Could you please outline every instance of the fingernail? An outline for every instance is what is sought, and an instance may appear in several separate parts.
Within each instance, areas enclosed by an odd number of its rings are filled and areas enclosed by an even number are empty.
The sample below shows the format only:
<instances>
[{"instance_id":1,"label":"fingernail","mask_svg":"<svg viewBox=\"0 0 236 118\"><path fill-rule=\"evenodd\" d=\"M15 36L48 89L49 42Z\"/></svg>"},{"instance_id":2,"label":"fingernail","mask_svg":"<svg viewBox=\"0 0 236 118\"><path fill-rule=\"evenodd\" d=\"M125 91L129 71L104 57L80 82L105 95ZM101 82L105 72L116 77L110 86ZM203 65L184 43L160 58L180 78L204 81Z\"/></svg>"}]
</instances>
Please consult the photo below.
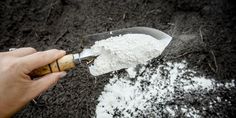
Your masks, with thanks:
<instances>
[{"instance_id":1,"label":"fingernail","mask_svg":"<svg viewBox=\"0 0 236 118\"><path fill-rule=\"evenodd\" d=\"M65 77L67 74L66 72L61 72L60 77L61 78Z\"/></svg>"},{"instance_id":2,"label":"fingernail","mask_svg":"<svg viewBox=\"0 0 236 118\"><path fill-rule=\"evenodd\" d=\"M66 53L66 51L62 50L59 51L62 53Z\"/></svg>"},{"instance_id":3,"label":"fingernail","mask_svg":"<svg viewBox=\"0 0 236 118\"><path fill-rule=\"evenodd\" d=\"M13 51L17 49L18 48L10 48L9 51Z\"/></svg>"}]
</instances>

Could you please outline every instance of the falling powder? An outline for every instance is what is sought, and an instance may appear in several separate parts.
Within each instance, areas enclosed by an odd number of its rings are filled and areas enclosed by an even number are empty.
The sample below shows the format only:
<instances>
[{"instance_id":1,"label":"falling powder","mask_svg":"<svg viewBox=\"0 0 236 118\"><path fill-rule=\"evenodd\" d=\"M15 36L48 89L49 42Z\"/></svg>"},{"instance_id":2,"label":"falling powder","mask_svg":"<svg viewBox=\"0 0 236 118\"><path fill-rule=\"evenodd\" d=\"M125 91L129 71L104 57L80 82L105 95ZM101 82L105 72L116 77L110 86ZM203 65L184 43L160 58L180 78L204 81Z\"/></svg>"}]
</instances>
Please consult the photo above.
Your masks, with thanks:
<instances>
[{"instance_id":1,"label":"falling powder","mask_svg":"<svg viewBox=\"0 0 236 118\"><path fill-rule=\"evenodd\" d=\"M160 55L165 48L169 43L171 41L171 37L167 36L166 37L166 38L161 39L157 39L149 35L143 34L124 34L126 35L122 35L108 38L108 39L95 42L95 44L91 48L94 53L98 55L99 55L95 60L93 65L89 67L90 71L91 74L95 76L99 75L113 71L125 68L133 67L138 64L142 64L151 59Z\"/></svg>"}]
</instances>

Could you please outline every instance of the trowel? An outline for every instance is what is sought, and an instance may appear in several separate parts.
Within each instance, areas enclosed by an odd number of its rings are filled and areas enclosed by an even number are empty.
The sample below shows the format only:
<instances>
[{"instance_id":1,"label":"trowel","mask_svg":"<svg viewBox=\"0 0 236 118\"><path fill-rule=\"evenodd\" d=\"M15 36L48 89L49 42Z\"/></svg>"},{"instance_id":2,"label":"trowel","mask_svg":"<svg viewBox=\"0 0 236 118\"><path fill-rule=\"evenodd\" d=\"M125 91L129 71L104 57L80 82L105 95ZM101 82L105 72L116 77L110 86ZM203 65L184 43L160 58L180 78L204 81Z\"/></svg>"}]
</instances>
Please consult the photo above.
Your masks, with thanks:
<instances>
[{"instance_id":1,"label":"trowel","mask_svg":"<svg viewBox=\"0 0 236 118\"><path fill-rule=\"evenodd\" d=\"M94 54L92 50L89 48L85 48L87 49L83 49L80 53L72 54L70 54L66 55L52 63L44 66L32 71L30 74L31 77L39 77L50 73L63 71L67 71L73 68L77 67L77 65L82 64L80 63L86 62L87 64L93 62L99 55ZM169 40L167 41L166 41L165 47L168 45L172 38L172 37L161 31L153 28L145 27L130 27L132 28L127 28L111 31L100 33L83 36L79 37L82 38L84 40L94 42L112 37L128 34L144 34L149 35L157 39L158 40ZM114 70L109 70L112 71L116 71Z\"/></svg>"}]
</instances>

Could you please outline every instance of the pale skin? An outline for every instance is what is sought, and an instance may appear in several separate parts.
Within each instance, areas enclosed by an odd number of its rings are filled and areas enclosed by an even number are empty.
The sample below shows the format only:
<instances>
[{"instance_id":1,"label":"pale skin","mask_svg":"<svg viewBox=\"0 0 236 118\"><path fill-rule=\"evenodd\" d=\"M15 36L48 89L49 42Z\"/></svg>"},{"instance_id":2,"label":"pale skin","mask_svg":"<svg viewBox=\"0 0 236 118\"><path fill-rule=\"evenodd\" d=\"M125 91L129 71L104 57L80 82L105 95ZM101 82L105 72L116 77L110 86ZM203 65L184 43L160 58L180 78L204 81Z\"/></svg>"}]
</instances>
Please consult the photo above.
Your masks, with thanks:
<instances>
[{"instance_id":1,"label":"pale skin","mask_svg":"<svg viewBox=\"0 0 236 118\"><path fill-rule=\"evenodd\" d=\"M0 52L0 118L6 118L10 117L15 114L15 113L21 109L33 99L46 90L54 85L55 85L58 80L66 75L66 72L60 72L52 73L36 79L32 80L32 78L28 75L31 71L40 67L48 64L65 55L67 53L66 52L62 50L58 50L54 49L46 51L38 52L33 48L22 48L9 52Z\"/></svg>"}]
</instances>

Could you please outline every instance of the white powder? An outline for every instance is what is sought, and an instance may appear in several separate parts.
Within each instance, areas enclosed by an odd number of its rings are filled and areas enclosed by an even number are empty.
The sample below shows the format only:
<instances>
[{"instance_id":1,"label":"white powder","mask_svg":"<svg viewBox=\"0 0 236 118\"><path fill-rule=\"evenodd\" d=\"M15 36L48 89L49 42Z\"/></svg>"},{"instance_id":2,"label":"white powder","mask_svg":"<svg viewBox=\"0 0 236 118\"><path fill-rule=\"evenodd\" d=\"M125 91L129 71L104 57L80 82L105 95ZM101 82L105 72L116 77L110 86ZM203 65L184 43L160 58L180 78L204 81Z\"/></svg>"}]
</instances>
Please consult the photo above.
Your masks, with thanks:
<instances>
[{"instance_id":1,"label":"white powder","mask_svg":"<svg viewBox=\"0 0 236 118\"><path fill-rule=\"evenodd\" d=\"M153 58L159 56L172 39L168 35L167 38L159 40L151 36L143 34L127 34L124 35L113 37L96 42L91 48L93 52L99 55L95 60L93 65L89 67L91 74L95 76L117 70L126 68L127 74L120 76L114 75L104 89L98 100L99 102L96 108L96 117L101 118L124 117L124 118L141 117L177 117L181 114L183 115L179 117L196 117L194 118L203 117L200 112L214 108L215 101L218 101L217 105L221 104L218 102L227 101L223 103L223 105L230 104L230 101L222 100L220 96L209 99L209 92L216 92L218 88L231 89L236 86L234 80L228 83L220 83L213 79L208 79L203 76L195 76L197 72L187 69L187 64L184 60L180 63L175 63L167 62L163 64L147 67L144 63ZM197 102L196 99L201 101L202 99L208 100L206 106L198 107L194 106L192 102ZM134 67L138 64L144 64L138 69Z\"/></svg>"},{"instance_id":2,"label":"white powder","mask_svg":"<svg viewBox=\"0 0 236 118\"><path fill-rule=\"evenodd\" d=\"M128 72L130 78L134 78L136 76L137 72L137 70L136 72L134 67L131 67L125 70Z\"/></svg>"},{"instance_id":3,"label":"white powder","mask_svg":"<svg viewBox=\"0 0 236 118\"><path fill-rule=\"evenodd\" d=\"M174 63L168 62L162 65L156 65L157 67L148 68L144 65L137 71L135 73L133 68L127 69L127 73L132 75L130 75L119 77L115 76L111 78L109 83L105 86L104 90L98 100L99 102L96 108L96 112L97 118L105 118L120 117L129 118L142 116L145 117L163 117L163 113L165 117L177 117L178 114L183 114L182 118L183 117L192 117L196 118L201 117L201 112L198 110L205 110L205 107L195 108L195 106L185 101L189 99L191 100L194 95L201 95L197 98L201 101L204 97L209 98L208 94L203 94L210 91L214 91L218 88L216 80L212 79L207 79L203 76L193 76L196 72L192 70L187 69L187 63L184 61L180 63ZM222 87L226 88L230 88L235 87L233 79L232 82L226 83L221 83ZM220 101L220 97L216 97L215 100ZM182 97L184 97L178 102L175 101ZM132 78L136 77L135 81L128 78ZM209 106L213 107L210 101ZM142 75L138 75L138 73L142 73ZM218 106L221 103L217 103Z\"/></svg>"},{"instance_id":4,"label":"white powder","mask_svg":"<svg viewBox=\"0 0 236 118\"><path fill-rule=\"evenodd\" d=\"M118 70L125 68L133 67L138 64L142 64L151 59L160 55L165 48L169 43L171 41L171 37L167 36L167 38L161 39L157 39L149 35L141 34L126 34L124 35L117 36L115 37L111 37L105 40L97 41L91 48L94 53L98 55L99 55L95 60L93 65L89 67L90 71L91 74L95 76L99 75L113 71Z\"/></svg>"}]
</instances>

